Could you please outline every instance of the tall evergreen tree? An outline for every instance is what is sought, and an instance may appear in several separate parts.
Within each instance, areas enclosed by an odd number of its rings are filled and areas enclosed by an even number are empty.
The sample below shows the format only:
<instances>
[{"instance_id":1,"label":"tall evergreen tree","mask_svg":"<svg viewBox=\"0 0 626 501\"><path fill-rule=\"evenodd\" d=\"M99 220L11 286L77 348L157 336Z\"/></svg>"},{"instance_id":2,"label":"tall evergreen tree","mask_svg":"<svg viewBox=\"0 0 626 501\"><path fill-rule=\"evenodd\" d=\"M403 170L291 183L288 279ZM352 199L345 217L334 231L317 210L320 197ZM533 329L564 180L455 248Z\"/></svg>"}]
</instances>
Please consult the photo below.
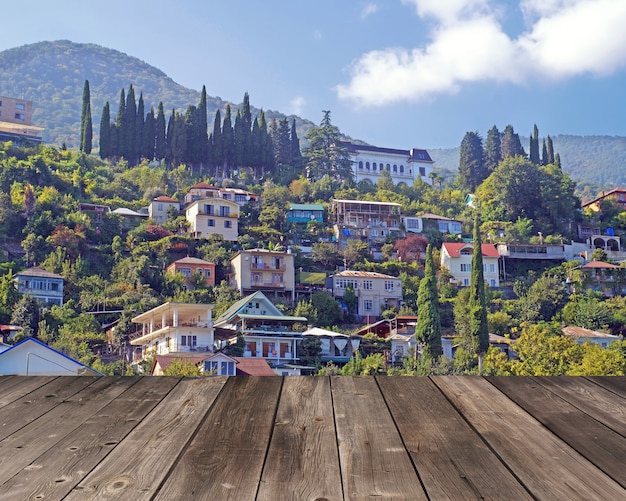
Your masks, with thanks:
<instances>
[{"instance_id":1,"label":"tall evergreen tree","mask_svg":"<svg viewBox=\"0 0 626 501\"><path fill-rule=\"evenodd\" d=\"M243 120L240 110L237 110L233 129L234 135L233 164L237 166L249 166L250 164L246 151L245 139L245 135Z\"/></svg>"},{"instance_id":2,"label":"tall evergreen tree","mask_svg":"<svg viewBox=\"0 0 626 501\"><path fill-rule=\"evenodd\" d=\"M147 112L143 130L142 151L141 156L151 161L156 158L155 148L156 140L156 121L154 109L152 106L148 114Z\"/></svg>"},{"instance_id":3,"label":"tall evergreen tree","mask_svg":"<svg viewBox=\"0 0 626 501\"><path fill-rule=\"evenodd\" d=\"M187 152L184 162L191 165L193 175L193 168L202 162L202 128L200 122L200 114L195 106L189 105L184 117L187 140L187 144L186 148Z\"/></svg>"},{"instance_id":4,"label":"tall evergreen tree","mask_svg":"<svg viewBox=\"0 0 626 501\"><path fill-rule=\"evenodd\" d=\"M501 135L495 124L488 132L485 142L484 151L484 155L485 169L489 174L495 170L498 165L502 160L501 143Z\"/></svg>"},{"instance_id":5,"label":"tall evergreen tree","mask_svg":"<svg viewBox=\"0 0 626 501\"><path fill-rule=\"evenodd\" d=\"M555 160L555 158L553 144L551 137L548 135L546 140L547 146L547 164L554 164Z\"/></svg>"},{"instance_id":6,"label":"tall evergreen tree","mask_svg":"<svg viewBox=\"0 0 626 501\"><path fill-rule=\"evenodd\" d=\"M223 162L222 167L222 177L226 178L230 177L231 169L233 165L234 153L235 146L234 139L234 133L231 116L231 110L230 105L227 105L225 115L222 126L222 158Z\"/></svg>"},{"instance_id":7,"label":"tall evergreen tree","mask_svg":"<svg viewBox=\"0 0 626 501\"><path fill-rule=\"evenodd\" d=\"M424 352L434 358L442 355L441 328L436 281L436 276L432 252L432 247L429 243L426 250L425 277L420 281L417 301L418 317L415 334L417 342L424 345Z\"/></svg>"},{"instance_id":8,"label":"tall evergreen tree","mask_svg":"<svg viewBox=\"0 0 626 501\"><path fill-rule=\"evenodd\" d=\"M137 165L138 150L136 140L136 132L137 110L134 88L131 83L126 100L126 106L123 118L123 132L126 136L125 141L125 145L126 149L123 155L129 162L130 165Z\"/></svg>"},{"instance_id":9,"label":"tall evergreen tree","mask_svg":"<svg viewBox=\"0 0 626 501\"><path fill-rule=\"evenodd\" d=\"M297 168L301 167L302 163L302 154L300 148L300 142L297 134L296 127L296 123L295 119L292 119L290 134L291 150L291 161L293 166Z\"/></svg>"},{"instance_id":10,"label":"tall evergreen tree","mask_svg":"<svg viewBox=\"0 0 626 501\"><path fill-rule=\"evenodd\" d=\"M265 171L273 172L274 168L274 156L273 143L269 131L264 111L261 110L258 120L259 125L260 141L261 152L260 156L261 172L261 177L264 176Z\"/></svg>"},{"instance_id":11,"label":"tall evergreen tree","mask_svg":"<svg viewBox=\"0 0 626 501\"><path fill-rule=\"evenodd\" d=\"M502 156L503 159L510 157L521 156L527 156L523 148L518 134L514 132L512 125L507 125L504 130L502 136L501 140Z\"/></svg>"},{"instance_id":12,"label":"tall evergreen tree","mask_svg":"<svg viewBox=\"0 0 626 501\"><path fill-rule=\"evenodd\" d=\"M256 154L252 150L252 133L253 121L251 111L249 96L248 92L244 92L241 114L242 124L242 131L243 135L242 139L243 151L243 165L247 166L252 164L252 156Z\"/></svg>"},{"instance_id":13,"label":"tall evergreen tree","mask_svg":"<svg viewBox=\"0 0 626 501\"><path fill-rule=\"evenodd\" d=\"M80 150L90 155L92 148L92 140L93 136L91 111L90 100L90 94L89 81L85 79L82 100L81 123Z\"/></svg>"},{"instance_id":14,"label":"tall evergreen tree","mask_svg":"<svg viewBox=\"0 0 626 501\"><path fill-rule=\"evenodd\" d=\"M223 164L223 150L222 145L221 122L221 114L219 109L217 109L214 118L213 131L211 135L212 162L215 169L215 177L219 177L219 166Z\"/></svg>"},{"instance_id":15,"label":"tall evergreen tree","mask_svg":"<svg viewBox=\"0 0 626 501\"><path fill-rule=\"evenodd\" d=\"M533 132L530 139L530 146L529 159L533 164L537 165L541 165L541 160L539 150L539 143L538 128L536 124L534 126Z\"/></svg>"},{"instance_id":16,"label":"tall evergreen tree","mask_svg":"<svg viewBox=\"0 0 626 501\"><path fill-rule=\"evenodd\" d=\"M120 97L117 114L115 122L115 126L112 130L115 137L112 137L112 144L114 145L113 156L118 157L124 156L124 154L127 150L127 135L124 130L124 119L126 104L125 90L122 88L120 93Z\"/></svg>"},{"instance_id":17,"label":"tall evergreen tree","mask_svg":"<svg viewBox=\"0 0 626 501\"><path fill-rule=\"evenodd\" d=\"M200 169L203 169L204 164L208 162L209 149L208 132L207 100L207 94L205 85L203 84L200 101L198 107L198 132L200 144L199 148L200 164Z\"/></svg>"},{"instance_id":18,"label":"tall evergreen tree","mask_svg":"<svg viewBox=\"0 0 626 501\"><path fill-rule=\"evenodd\" d=\"M291 165L292 157L292 148L289 125L287 117L280 120L274 134L273 141L274 145L275 161L276 165Z\"/></svg>"},{"instance_id":19,"label":"tall evergreen tree","mask_svg":"<svg viewBox=\"0 0 626 501\"><path fill-rule=\"evenodd\" d=\"M323 110L323 118L319 127L312 128L307 134L309 146L306 148L304 153L307 159L307 175L310 179L317 180L328 174L332 178L337 181L341 181L352 183L354 179L351 157L347 149L343 144L341 140L341 134L338 128L331 123L330 115L331 111Z\"/></svg>"},{"instance_id":20,"label":"tall evergreen tree","mask_svg":"<svg viewBox=\"0 0 626 501\"><path fill-rule=\"evenodd\" d=\"M548 152L547 147L546 140L544 137L542 147L542 165L546 165L549 163L548 158Z\"/></svg>"},{"instance_id":21,"label":"tall evergreen tree","mask_svg":"<svg viewBox=\"0 0 626 501\"><path fill-rule=\"evenodd\" d=\"M145 106L143 98L143 93L141 92L137 105L137 109L135 125L135 136L134 140L135 144L134 149L137 161L143 157L144 145L145 135L144 137L145 117Z\"/></svg>"},{"instance_id":22,"label":"tall evergreen tree","mask_svg":"<svg viewBox=\"0 0 626 501\"><path fill-rule=\"evenodd\" d=\"M176 112L173 108L167 123L166 142L166 153L165 157L166 163L170 167L174 167L174 152L173 147L175 139L176 131L176 127L175 123L176 117Z\"/></svg>"},{"instance_id":23,"label":"tall evergreen tree","mask_svg":"<svg viewBox=\"0 0 626 501\"><path fill-rule=\"evenodd\" d=\"M474 230L473 255L471 267L469 307L470 317L470 335L475 342L479 356L486 352L489 346L489 336L487 310L485 294L485 286L482 251L482 240L480 232L480 219L477 213L474 220Z\"/></svg>"},{"instance_id":24,"label":"tall evergreen tree","mask_svg":"<svg viewBox=\"0 0 626 501\"><path fill-rule=\"evenodd\" d=\"M166 133L166 123L163 103L159 102L157 114L155 122L155 128L154 147L155 157L157 161L161 162L165 159L167 150Z\"/></svg>"},{"instance_id":25,"label":"tall evergreen tree","mask_svg":"<svg viewBox=\"0 0 626 501\"><path fill-rule=\"evenodd\" d=\"M481 136L476 132L467 132L464 137L461 144L460 149L459 172L461 184L470 192L474 192L476 189L488 175L484 162L484 153Z\"/></svg>"},{"instance_id":26,"label":"tall evergreen tree","mask_svg":"<svg viewBox=\"0 0 626 501\"><path fill-rule=\"evenodd\" d=\"M111 134L110 111L109 102L107 101L104 106L102 112L100 124L99 147L99 155L101 159L105 159L111 157Z\"/></svg>"}]
</instances>

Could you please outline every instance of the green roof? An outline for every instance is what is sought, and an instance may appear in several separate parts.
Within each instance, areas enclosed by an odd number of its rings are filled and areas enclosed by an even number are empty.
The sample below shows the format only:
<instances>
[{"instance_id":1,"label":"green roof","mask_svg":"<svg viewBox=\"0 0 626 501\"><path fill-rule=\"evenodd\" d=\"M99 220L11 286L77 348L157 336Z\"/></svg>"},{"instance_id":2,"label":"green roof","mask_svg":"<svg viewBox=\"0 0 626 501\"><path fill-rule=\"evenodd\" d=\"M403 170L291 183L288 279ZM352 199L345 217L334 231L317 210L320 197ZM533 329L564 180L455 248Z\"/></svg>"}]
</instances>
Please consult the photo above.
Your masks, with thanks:
<instances>
[{"instance_id":1,"label":"green roof","mask_svg":"<svg viewBox=\"0 0 626 501\"><path fill-rule=\"evenodd\" d=\"M324 209L322 205L320 204L305 204L291 203L289 207L289 210L300 210L319 211L323 211Z\"/></svg>"}]
</instances>

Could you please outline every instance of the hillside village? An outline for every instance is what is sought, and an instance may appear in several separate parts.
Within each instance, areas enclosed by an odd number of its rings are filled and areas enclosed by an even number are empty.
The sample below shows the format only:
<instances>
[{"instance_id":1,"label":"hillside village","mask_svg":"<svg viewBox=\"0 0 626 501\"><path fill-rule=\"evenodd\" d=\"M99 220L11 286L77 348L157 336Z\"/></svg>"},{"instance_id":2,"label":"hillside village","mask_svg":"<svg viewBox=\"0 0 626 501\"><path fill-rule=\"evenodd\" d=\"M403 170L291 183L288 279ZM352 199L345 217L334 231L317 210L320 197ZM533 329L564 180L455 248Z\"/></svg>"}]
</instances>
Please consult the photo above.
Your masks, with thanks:
<instances>
[{"instance_id":1,"label":"hillside village","mask_svg":"<svg viewBox=\"0 0 626 501\"><path fill-rule=\"evenodd\" d=\"M0 271L1 372L18 365L20 343L35 343L61 364L72 358L87 373L122 374L299 375L322 374L623 374L625 369L626 277L621 235L626 231L626 188L613 189L588 200L580 200L547 136L541 149L537 128L527 154L512 126L489 131L485 141L475 132L463 138L458 178L446 183L425 148L395 149L346 141L325 112L321 125L307 132L302 149L294 124L248 117L245 109L218 118L211 133L201 103L183 115L174 112L164 136L167 149L163 156L127 145L133 155L122 155L109 144L107 154L91 152L93 129L82 128L80 152L44 145L32 120L32 102L2 97L0 122ZM488 348L484 350L471 322L477 255L480 259ZM100 138L105 128L119 147L126 118L120 117L116 124L103 111ZM204 116L205 157L194 156L194 118ZM425 306L437 310L426 326L420 325L428 282L434 292ZM256 156L254 146L236 155L238 142L272 149L271 160ZM231 156L216 137L225 138L234 130ZM83 106L83 124L92 123L89 107ZM133 97L124 108L139 116ZM186 146L175 147L185 129ZM159 144L152 131L147 144ZM427 334L435 331L436 344Z\"/></svg>"}]
</instances>

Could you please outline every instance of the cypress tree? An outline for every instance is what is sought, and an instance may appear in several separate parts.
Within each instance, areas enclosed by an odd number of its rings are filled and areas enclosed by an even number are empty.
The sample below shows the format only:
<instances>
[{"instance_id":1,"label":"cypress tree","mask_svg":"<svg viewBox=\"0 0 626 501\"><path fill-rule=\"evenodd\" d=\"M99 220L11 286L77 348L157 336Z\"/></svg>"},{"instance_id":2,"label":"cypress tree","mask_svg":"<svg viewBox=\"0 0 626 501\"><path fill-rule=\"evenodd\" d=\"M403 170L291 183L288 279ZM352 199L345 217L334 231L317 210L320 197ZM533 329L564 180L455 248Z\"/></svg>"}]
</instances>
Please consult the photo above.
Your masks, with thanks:
<instances>
[{"instance_id":1,"label":"cypress tree","mask_svg":"<svg viewBox=\"0 0 626 501\"><path fill-rule=\"evenodd\" d=\"M300 142L297 134L296 127L296 123L295 119L292 119L290 134L291 152L291 161L293 166L297 168L301 167L303 162L302 154L300 148Z\"/></svg>"},{"instance_id":2,"label":"cypress tree","mask_svg":"<svg viewBox=\"0 0 626 501\"><path fill-rule=\"evenodd\" d=\"M202 170L204 163L208 163L209 149L208 127L207 104L207 98L206 87L203 85L199 104L197 109L198 113L198 133L200 140L199 153L200 169Z\"/></svg>"},{"instance_id":3,"label":"cypress tree","mask_svg":"<svg viewBox=\"0 0 626 501\"><path fill-rule=\"evenodd\" d=\"M510 157L521 156L527 156L523 148L518 134L514 132L512 125L507 125L502 135L501 141L502 155L503 159Z\"/></svg>"},{"instance_id":4,"label":"cypress tree","mask_svg":"<svg viewBox=\"0 0 626 501\"><path fill-rule=\"evenodd\" d=\"M156 125L156 120L153 106L146 115L146 118L143 129L142 151L141 156L151 161L155 159L156 156L155 151Z\"/></svg>"},{"instance_id":5,"label":"cypress tree","mask_svg":"<svg viewBox=\"0 0 626 501\"><path fill-rule=\"evenodd\" d=\"M420 281L417 301L418 317L415 334L417 342L424 345L424 352L433 358L439 357L442 353L441 328L436 281L436 276L432 252L432 247L429 243L426 250L425 277Z\"/></svg>"},{"instance_id":6,"label":"cypress tree","mask_svg":"<svg viewBox=\"0 0 626 501\"><path fill-rule=\"evenodd\" d=\"M215 114L214 121L211 145L212 153L212 162L214 166L215 170L215 177L219 177L219 166L223 164L223 150L222 146L221 123L221 114L219 108Z\"/></svg>"},{"instance_id":7,"label":"cypress tree","mask_svg":"<svg viewBox=\"0 0 626 501\"><path fill-rule=\"evenodd\" d=\"M120 94L120 97L114 130L115 132L115 138L112 138L112 146L114 146L113 152L113 156L119 157L123 156L127 149L126 144L127 135L125 132L125 126L123 118L125 114L126 102L125 91L122 87Z\"/></svg>"},{"instance_id":8,"label":"cypress tree","mask_svg":"<svg viewBox=\"0 0 626 501\"><path fill-rule=\"evenodd\" d=\"M123 152L123 156L128 160L130 165L137 165L137 153L136 132L137 110L135 95L133 87L131 83L126 100L126 106L123 118L124 128L123 126L123 131L126 136L124 143L126 148L125 152Z\"/></svg>"},{"instance_id":9,"label":"cypress tree","mask_svg":"<svg viewBox=\"0 0 626 501\"><path fill-rule=\"evenodd\" d=\"M101 117L100 125L99 148L99 155L101 159L105 159L111 157L111 133L110 112L110 108L108 100L104 105Z\"/></svg>"},{"instance_id":10,"label":"cypress tree","mask_svg":"<svg viewBox=\"0 0 626 501\"><path fill-rule=\"evenodd\" d=\"M530 146L529 159L532 163L536 165L540 165L541 161L539 151L539 144L538 129L535 123L534 127L533 132L530 139Z\"/></svg>"},{"instance_id":11,"label":"cypress tree","mask_svg":"<svg viewBox=\"0 0 626 501\"><path fill-rule=\"evenodd\" d=\"M234 154L234 132L231 117L231 110L230 105L227 104L225 116L222 126L222 141L223 177L226 178L230 177L230 171L233 164Z\"/></svg>"},{"instance_id":12,"label":"cypress tree","mask_svg":"<svg viewBox=\"0 0 626 501\"><path fill-rule=\"evenodd\" d=\"M460 154L459 171L461 184L471 193L484 181L488 174L484 162L484 152L482 144L482 139L477 132L467 132L462 141L460 148Z\"/></svg>"},{"instance_id":13,"label":"cypress tree","mask_svg":"<svg viewBox=\"0 0 626 501\"><path fill-rule=\"evenodd\" d=\"M137 106L136 120L135 127L135 135L134 140L135 144L134 149L136 156L137 161L143 157L144 157L144 144L145 138L144 134L145 120L145 108L142 91L140 95Z\"/></svg>"},{"instance_id":14,"label":"cypress tree","mask_svg":"<svg viewBox=\"0 0 626 501\"><path fill-rule=\"evenodd\" d=\"M176 113L175 109L172 109L172 112L168 120L166 136L166 152L165 156L166 162L171 168L173 166L174 156L174 152L173 148L175 140L176 129L175 122L176 117Z\"/></svg>"},{"instance_id":15,"label":"cypress tree","mask_svg":"<svg viewBox=\"0 0 626 501\"><path fill-rule=\"evenodd\" d=\"M246 142L243 120L242 116L239 110L237 110L234 126L234 140L233 161L234 165L241 166L250 166L251 164L245 150L246 150L245 140Z\"/></svg>"},{"instance_id":16,"label":"cypress tree","mask_svg":"<svg viewBox=\"0 0 626 501\"><path fill-rule=\"evenodd\" d=\"M85 79L82 102L81 121L80 150L90 155L92 148L92 140L93 136L91 111L90 102L90 94L89 81Z\"/></svg>"},{"instance_id":17,"label":"cypress tree","mask_svg":"<svg viewBox=\"0 0 626 501\"><path fill-rule=\"evenodd\" d=\"M285 117L279 121L273 138L275 158L275 163L278 165L291 165L292 155L292 147L288 119Z\"/></svg>"},{"instance_id":18,"label":"cypress tree","mask_svg":"<svg viewBox=\"0 0 626 501\"><path fill-rule=\"evenodd\" d=\"M166 135L166 124L163 103L159 102L156 120L155 121L154 151L156 160L161 162L165 159L167 150Z\"/></svg>"},{"instance_id":19,"label":"cypress tree","mask_svg":"<svg viewBox=\"0 0 626 501\"><path fill-rule=\"evenodd\" d=\"M273 172L274 168L274 158L273 143L268 128L264 112L262 109L258 120L259 124L261 150L260 159L262 171L261 177L263 176L265 171Z\"/></svg>"},{"instance_id":20,"label":"cypress tree","mask_svg":"<svg viewBox=\"0 0 626 501\"><path fill-rule=\"evenodd\" d=\"M548 160L548 152L545 138L543 139L542 152L542 165L546 165L549 163Z\"/></svg>"},{"instance_id":21,"label":"cypress tree","mask_svg":"<svg viewBox=\"0 0 626 501\"><path fill-rule=\"evenodd\" d=\"M488 132L485 142L484 151L484 157L485 168L488 174L494 171L502 160L501 147L501 135L495 124Z\"/></svg>"},{"instance_id":22,"label":"cypress tree","mask_svg":"<svg viewBox=\"0 0 626 501\"><path fill-rule=\"evenodd\" d=\"M201 135L198 110L195 106L189 105L184 116L184 121L187 141L186 148L186 154L183 162L191 165L193 175L193 168L201 162Z\"/></svg>"},{"instance_id":23,"label":"cypress tree","mask_svg":"<svg viewBox=\"0 0 626 501\"><path fill-rule=\"evenodd\" d=\"M242 130L243 136L242 140L243 146L243 165L251 165L252 155L255 155L252 151L252 131L253 123L249 98L249 95L246 91L244 94L241 114L242 122Z\"/></svg>"},{"instance_id":24,"label":"cypress tree","mask_svg":"<svg viewBox=\"0 0 626 501\"><path fill-rule=\"evenodd\" d=\"M486 352L489 346L489 335L487 315L487 308L485 294L485 286L482 251L482 241L480 231L480 220L477 213L474 222L474 230L473 255L471 269L469 306L470 316L470 335L477 345L477 352L481 355Z\"/></svg>"},{"instance_id":25,"label":"cypress tree","mask_svg":"<svg viewBox=\"0 0 626 501\"><path fill-rule=\"evenodd\" d=\"M547 139L547 164L554 164L555 160L553 144L551 137L548 134Z\"/></svg>"}]
</instances>

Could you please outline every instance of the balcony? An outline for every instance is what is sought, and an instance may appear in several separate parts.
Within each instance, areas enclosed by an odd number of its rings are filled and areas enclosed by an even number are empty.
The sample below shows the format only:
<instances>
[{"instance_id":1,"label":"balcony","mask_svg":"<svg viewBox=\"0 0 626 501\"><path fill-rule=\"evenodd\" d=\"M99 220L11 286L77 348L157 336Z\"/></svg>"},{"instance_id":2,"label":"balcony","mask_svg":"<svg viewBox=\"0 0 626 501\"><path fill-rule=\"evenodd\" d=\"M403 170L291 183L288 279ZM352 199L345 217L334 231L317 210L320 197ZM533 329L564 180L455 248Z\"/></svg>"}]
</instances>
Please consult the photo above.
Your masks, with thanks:
<instances>
[{"instance_id":1,"label":"balcony","mask_svg":"<svg viewBox=\"0 0 626 501\"><path fill-rule=\"evenodd\" d=\"M254 262L250 264L250 269L253 270L257 270L278 271L285 271L286 268L284 264L279 266L267 264L259 263L254 263Z\"/></svg>"}]
</instances>

